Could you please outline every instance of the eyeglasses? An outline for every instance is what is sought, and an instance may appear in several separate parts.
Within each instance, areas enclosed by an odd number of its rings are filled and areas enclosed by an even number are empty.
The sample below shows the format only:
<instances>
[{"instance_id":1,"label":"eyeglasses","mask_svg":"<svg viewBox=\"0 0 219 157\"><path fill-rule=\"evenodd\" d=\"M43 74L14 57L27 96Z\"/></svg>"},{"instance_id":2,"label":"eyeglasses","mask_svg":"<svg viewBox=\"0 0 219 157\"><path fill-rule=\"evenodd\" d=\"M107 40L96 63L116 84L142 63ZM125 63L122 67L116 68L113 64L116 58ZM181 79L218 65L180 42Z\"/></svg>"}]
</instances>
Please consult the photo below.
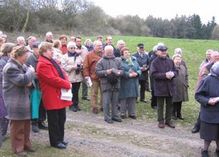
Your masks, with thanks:
<instances>
[{"instance_id":1,"label":"eyeglasses","mask_svg":"<svg viewBox=\"0 0 219 157\"><path fill-rule=\"evenodd\" d=\"M70 49L75 49L75 47L70 47Z\"/></svg>"}]
</instances>

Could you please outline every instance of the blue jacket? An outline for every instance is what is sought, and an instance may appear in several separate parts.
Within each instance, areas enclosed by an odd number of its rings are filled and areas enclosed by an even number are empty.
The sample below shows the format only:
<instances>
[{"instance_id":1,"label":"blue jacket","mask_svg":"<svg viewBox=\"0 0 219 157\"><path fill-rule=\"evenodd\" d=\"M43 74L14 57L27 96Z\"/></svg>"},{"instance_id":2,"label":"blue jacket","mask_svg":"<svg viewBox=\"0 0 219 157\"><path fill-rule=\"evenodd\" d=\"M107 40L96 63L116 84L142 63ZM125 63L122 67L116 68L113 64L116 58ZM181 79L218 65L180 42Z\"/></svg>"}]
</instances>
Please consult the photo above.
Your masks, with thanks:
<instances>
[{"instance_id":1,"label":"blue jacket","mask_svg":"<svg viewBox=\"0 0 219 157\"><path fill-rule=\"evenodd\" d=\"M121 78L120 85L119 95L119 99L123 99L131 97L138 97L139 95L139 88L138 76L140 76L141 75L141 71L138 63L137 62L136 58L132 56L131 59L133 64L129 64L127 60L122 57L121 58L121 66L124 72ZM138 75L137 77L133 78L130 78L129 76L130 70L132 70L139 74Z\"/></svg>"},{"instance_id":2,"label":"blue jacket","mask_svg":"<svg viewBox=\"0 0 219 157\"><path fill-rule=\"evenodd\" d=\"M209 98L215 97L219 97L219 77L209 75L201 81L199 86L195 94L195 99L201 104L201 108L200 117L202 121L209 123L219 123L219 102L217 103L213 106L208 104Z\"/></svg>"}]
</instances>

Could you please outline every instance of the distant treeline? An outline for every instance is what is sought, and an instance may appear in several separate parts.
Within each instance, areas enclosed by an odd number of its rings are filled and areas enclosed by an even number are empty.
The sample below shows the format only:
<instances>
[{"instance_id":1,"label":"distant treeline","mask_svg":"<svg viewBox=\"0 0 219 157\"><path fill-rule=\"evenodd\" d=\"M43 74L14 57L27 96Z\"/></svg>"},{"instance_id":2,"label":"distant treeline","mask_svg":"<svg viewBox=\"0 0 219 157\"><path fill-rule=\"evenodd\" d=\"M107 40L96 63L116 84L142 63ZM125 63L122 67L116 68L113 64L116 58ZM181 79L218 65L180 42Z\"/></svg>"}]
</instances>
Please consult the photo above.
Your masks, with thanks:
<instances>
[{"instance_id":1,"label":"distant treeline","mask_svg":"<svg viewBox=\"0 0 219 157\"><path fill-rule=\"evenodd\" d=\"M25 32L44 33L48 31L54 31L62 33L74 32L74 34L91 35L104 34L119 35L117 34L124 35L149 36L164 37L179 38L202 39L219 39L219 30L214 17L206 24L203 24L199 15L185 16L177 16L173 19L170 20L149 16L145 19L143 19L138 16L119 16L115 18L108 15L99 7L85 0L0 0L0 30L11 32Z\"/></svg>"}]
</instances>

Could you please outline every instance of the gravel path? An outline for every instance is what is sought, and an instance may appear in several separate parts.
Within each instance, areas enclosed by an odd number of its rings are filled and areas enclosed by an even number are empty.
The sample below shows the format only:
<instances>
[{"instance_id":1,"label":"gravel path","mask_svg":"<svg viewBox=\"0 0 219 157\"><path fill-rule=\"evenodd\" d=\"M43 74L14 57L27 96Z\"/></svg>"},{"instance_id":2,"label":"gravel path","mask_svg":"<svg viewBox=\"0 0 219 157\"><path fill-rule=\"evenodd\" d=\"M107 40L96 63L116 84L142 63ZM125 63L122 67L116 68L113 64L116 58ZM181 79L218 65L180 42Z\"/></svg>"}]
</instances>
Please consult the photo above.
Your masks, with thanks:
<instances>
[{"instance_id":1,"label":"gravel path","mask_svg":"<svg viewBox=\"0 0 219 157\"><path fill-rule=\"evenodd\" d=\"M69 143L67 151L75 150L82 154L83 157L196 157L200 156L200 152L202 144L202 139L201 141L198 134L191 134L190 130L191 128L184 127L177 125L175 129L168 128L162 129L157 128L157 122L146 122L141 120L137 120L125 119L122 123L118 123L108 124L103 121L103 117L101 114L95 115L91 113L83 112L83 111L75 113L68 111L67 116L67 120L65 134L66 141L70 142ZM40 136L46 136L42 139L48 144L48 134L46 131L43 131L39 134L34 134L33 136L36 140ZM210 150L213 157L215 148L215 143Z\"/></svg>"}]
</instances>

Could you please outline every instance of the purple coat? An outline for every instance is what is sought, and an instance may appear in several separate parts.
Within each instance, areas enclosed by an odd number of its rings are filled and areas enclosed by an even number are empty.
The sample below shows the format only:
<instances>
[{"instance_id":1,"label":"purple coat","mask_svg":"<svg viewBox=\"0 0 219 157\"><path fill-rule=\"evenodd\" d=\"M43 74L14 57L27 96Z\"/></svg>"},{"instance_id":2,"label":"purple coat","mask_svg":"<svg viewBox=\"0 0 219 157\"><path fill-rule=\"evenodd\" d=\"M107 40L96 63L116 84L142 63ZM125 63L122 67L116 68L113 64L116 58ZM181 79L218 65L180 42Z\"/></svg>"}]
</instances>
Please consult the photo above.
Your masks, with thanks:
<instances>
[{"instance_id":1,"label":"purple coat","mask_svg":"<svg viewBox=\"0 0 219 157\"><path fill-rule=\"evenodd\" d=\"M2 118L6 116L7 114L7 112L3 98L2 87L2 83L3 69L9 59L9 57L7 56L1 56L0 59L0 118Z\"/></svg>"}]
</instances>

